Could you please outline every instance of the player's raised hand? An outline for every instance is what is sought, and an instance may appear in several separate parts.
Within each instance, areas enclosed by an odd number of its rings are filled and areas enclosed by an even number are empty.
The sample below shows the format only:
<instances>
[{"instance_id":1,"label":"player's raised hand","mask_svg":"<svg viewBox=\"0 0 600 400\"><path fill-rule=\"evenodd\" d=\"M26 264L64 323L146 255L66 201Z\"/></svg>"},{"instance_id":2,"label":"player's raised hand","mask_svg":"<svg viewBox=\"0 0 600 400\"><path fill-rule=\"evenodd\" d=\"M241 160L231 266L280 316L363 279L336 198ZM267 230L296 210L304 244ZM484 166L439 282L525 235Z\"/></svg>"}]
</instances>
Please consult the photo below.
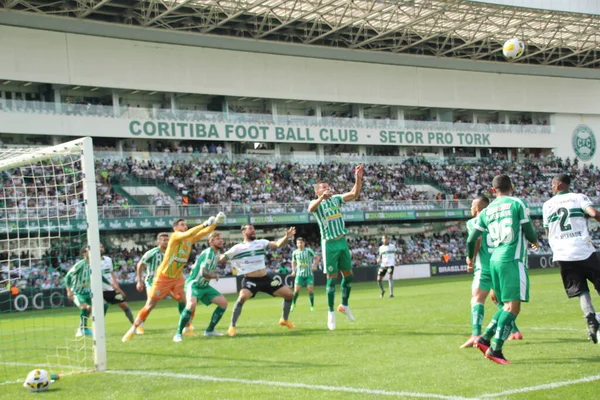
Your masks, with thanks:
<instances>
[{"instance_id":1,"label":"player's raised hand","mask_svg":"<svg viewBox=\"0 0 600 400\"><path fill-rule=\"evenodd\" d=\"M361 179L363 176L364 170L364 166L363 164L359 164L356 168L355 166L355 176L357 179Z\"/></svg>"},{"instance_id":2,"label":"player's raised hand","mask_svg":"<svg viewBox=\"0 0 600 400\"><path fill-rule=\"evenodd\" d=\"M286 236L289 240L290 239L296 234L296 228L294 227L290 227L286 232Z\"/></svg>"},{"instance_id":3,"label":"player's raised hand","mask_svg":"<svg viewBox=\"0 0 600 400\"><path fill-rule=\"evenodd\" d=\"M326 200L330 198L333 194L331 190L329 189L326 190L321 194L322 198Z\"/></svg>"}]
</instances>

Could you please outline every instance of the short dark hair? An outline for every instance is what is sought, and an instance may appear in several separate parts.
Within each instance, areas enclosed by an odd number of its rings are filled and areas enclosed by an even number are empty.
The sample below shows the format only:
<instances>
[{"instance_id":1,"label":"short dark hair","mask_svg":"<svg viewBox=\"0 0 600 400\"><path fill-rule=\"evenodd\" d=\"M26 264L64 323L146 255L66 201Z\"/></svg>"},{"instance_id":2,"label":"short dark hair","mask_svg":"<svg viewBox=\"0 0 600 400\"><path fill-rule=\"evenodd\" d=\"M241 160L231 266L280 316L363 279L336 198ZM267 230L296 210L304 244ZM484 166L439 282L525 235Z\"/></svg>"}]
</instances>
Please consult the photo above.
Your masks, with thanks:
<instances>
[{"instance_id":1,"label":"short dark hair","mask_svg":"<svg viewBox=\"0 0 600 400\"><path fill-rule=\"evenodd\" d=\"M305 239L303 237L299 237L295 239L297 240L295 241L301 241L305 242Z\"/></svg>"},{"instance_id":2,"label":"short dark hair","mask_svg":"<svg viewBox=\"0 0 600 400\"><path fill-rule=\"evenodd\" d=\"M243 232L247 227L252 226L254 225L252 224L245 224L241 226L241 231Z\"/></svg>"},{"instance_id":3,"label":"short dark hair","mask_svg":"<svg viewBox=\"0 0 600 400\"><path fill-rule=\"evenodd\" d=\"M184 218L180 218L176 220L175 220L172 225L174 227L178 225L181 221L185 221L185 219Z\"/></svg>"},{"instance_id":4,"label":"short dark hair","mask_svg":"<svg viewBox=\"0 0 600 400\"><path fill-rule=\"evenodd\" d=\"M483 208L487 207L489 205L490 201L488 197L486 196L481 195L476 198L477 201L484 206Z\"/></svg>"},{"instance_id":5,"label":"short dark hair","mask_svg":"<svg viewBox=\"0 0 600 400\"><path fill-rule=\"evenodd\" d=\"M87 245L83 246L80 252L80 255L82 256L86 255L84 254L89 251L89 247L90 246Z\"/></svg>"},{"instance_id":6,"label":"short dark hair","mask_svg":"<svg viewBox=\"0 0 600 400\"><path fill-rule=\"evenodd\" d=\"M157 240L161 237L167 237L167 238L171 235L167 232L162 232L157 235Z\"/></svg>"},{"instance_id":7,"label":"short dark hair","mask_svg":"<svg viewBox=\"0 0 600 400\"><path fill-rule=\"evenodd\" d=\"M571 177L567 174L558 174L552 179L555 181L562 184L570 185L571 181Z\"/></svg>"},{"instance_id":8,"label":"short dark hair","mask_svg":"<svg viewBox=\"0 0 600 400\"><path fill-rule=\"evenodd\" d=\"M494 177L492 183L493 188L497 190L502 193L505 193L509 191L512 187L512 183L509 176L505 174L501 174Z\"/></svg>"}]
</instances>

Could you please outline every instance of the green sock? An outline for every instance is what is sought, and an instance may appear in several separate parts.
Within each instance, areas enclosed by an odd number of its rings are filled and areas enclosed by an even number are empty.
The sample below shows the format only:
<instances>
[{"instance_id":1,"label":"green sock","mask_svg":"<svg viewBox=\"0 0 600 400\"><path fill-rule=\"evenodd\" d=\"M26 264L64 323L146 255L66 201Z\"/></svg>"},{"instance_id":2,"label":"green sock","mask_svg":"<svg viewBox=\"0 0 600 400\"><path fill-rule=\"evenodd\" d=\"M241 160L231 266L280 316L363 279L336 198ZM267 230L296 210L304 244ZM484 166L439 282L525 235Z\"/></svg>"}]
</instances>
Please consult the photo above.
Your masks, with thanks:
<instances>
[{"instance_id":1,"label":"green sock","mask_svg":"<svg viewBox=\"0 0 600 400\"><path fill-rule=\"evenodd\" d=\"M512 328L511 333L514 333L519 332L519 329L516 324L516 320L514 323L513 321L513 325Z\"/></svg>"},{"instance_id":2,"label":"green sock","mask_svg":"<svg viewBox=\"0 0 600 400\"><path fill-rule=\"evenodd\" d=\"M299 296L299 292L295 292L293 296L292 304L295 306L296 304L296 302Z\"/></svg>"},{"instance_id":3,"label":"green sock","mask_svg":"<svg viewBox=\"0 0 600 400\"><path fill-rule=\"evenodd\" d=\"M314 307L314 293L309 293L309 296L311 307Z\"/></svg>"},{"instance_id":4,"label":"green sock","mask_svg":"<svg viewBox=\"0 0 600 400\"><path fill-rule=\"evenodd\" d=\"M480 303L475 303L477 304L472 305L471 311L472 327L472 336L481 336L483 317L484 319L484 304Z\"/></svg>"},{"instance_id":5,"label":"green sock","mask_svg":"<svg viewBox=\"0 0 600 400\"><path fill-rule=\"evenodd\" d=\"M181 315L181 314L186 308L186 304L184 303L178 303L178 311L180 315Z\"/></svg>"},{"instance_id":6,"label":"green sock","mask_svg":"<svg viewBox=\"0 0 600 400\"><path fill-rule=\"evenodd\" d=\"M351 283L353 280L354 276L353 275L349 275L347 276L342 278L341 284L342 300L341 304L344 306L348 306L348 301L350 296L351 288Z\"/></svg>"},{"instance_id":7,"label":"green sock","mask_svg":"<svg viewBox=\"0 0 600 400\"><path fill-rule=\"evenodd\" d=\"M503 309L499 309L493 316L485 331L482 336L485 340L490 340L494 337L498 325L498 321L500 317L503 312Z\"/></svg>"},{"instance_id":8,"label":"green sock","mask_svg":"<svg viewBox=\"0 0 600 400\"><path fill-rule=\"evenodd\" d=\"M329 311L332 312L334 311L335 295L335 287L336 279L334 278L327 278L326 287L327 298Z\"/></svg>"},{"instance_id":9,"label":"green sock","mask_svg":"<svg viewBox=\"0 0 600 400\"><path fill-rule=\"evenodd\" d=\"M498 320L498 325L495 336L493 342L491 346L494 351L501 351L504 343L507 339L511 332L516 316L508 311L503 311Z\"/></svg>"},{"instance_id":10,"label":"green sock","mask_svg":"<svg viewBox=\"0 0 600 400\"><path fill-rule=\"evenodd\" d=\"M207 329L208 332L214 331L215 328L219 321L220 321L226 310L226 308L223 308L219 306L214 310L209 325Z\"/></svg>"},{"instance_id":11,"label":"green sock","mask_svg":"<svg viewBox=\"0 0 600 400\"><path fill-rule=\"evenodd\" d=\"M191 317L192 313L192 311L186 308L180 313L180 318L177 331L178 334L182 334L182 332L184 328L189 321Z\"/></svg>"},{"instance_id":12,"label":"green sock","mask_svg":"<svg viewBox=\"0 0 600 400\"><path fill-rule=\"evenodd\" d=\"M105 316L109 307L109 304L108 303L104 303L104 314Z\"/></svg>"}]
</instances>

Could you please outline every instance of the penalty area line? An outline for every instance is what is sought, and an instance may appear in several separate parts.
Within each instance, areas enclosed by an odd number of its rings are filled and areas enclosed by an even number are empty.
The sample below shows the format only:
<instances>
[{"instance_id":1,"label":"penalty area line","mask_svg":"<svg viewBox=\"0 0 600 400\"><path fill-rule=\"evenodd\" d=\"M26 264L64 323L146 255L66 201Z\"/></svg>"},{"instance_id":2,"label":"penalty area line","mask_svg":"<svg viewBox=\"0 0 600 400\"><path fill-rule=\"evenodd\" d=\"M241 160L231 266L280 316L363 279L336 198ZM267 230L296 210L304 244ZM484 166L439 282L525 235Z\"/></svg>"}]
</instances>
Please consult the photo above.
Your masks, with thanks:
<instances>
[{"instance_id":1,"label":"penalty area line","mask_svg":"<svg viewBox=\"0 0 600 400\"><path fill-rule=\"evenodd\" d=\"M426 398L431 399L454 400L468 400L468 398L457 396L452 396L428 393L397 391L391 391L362 388L342 387L323 385L312 385L300 383L259 380L231 378L226 378L202 375L163 372L141 371L108 370L107 373L122 375L146 377L150 376L157 377L197 380L200 381L237 383L242 384L304 389L317 390L323 391L352 393L387 396L400 397Z\"/></svg>"},{"instance_id":2,"label":"penalty area line","mask_svg":"<svg viewBox=\"0 0 600 400\"><path fill-rule=\"evenodd\" d=\"M579 379L557 382L550 383L516 389L514 389L496 393L484 394L477 397L481 398L489 398L502 397L510 395L553 389L577 384L581 383L585 383L592 382L600 380L600 375L594 375L592 376L584 377Z\"/></svg>"}]
</instances>

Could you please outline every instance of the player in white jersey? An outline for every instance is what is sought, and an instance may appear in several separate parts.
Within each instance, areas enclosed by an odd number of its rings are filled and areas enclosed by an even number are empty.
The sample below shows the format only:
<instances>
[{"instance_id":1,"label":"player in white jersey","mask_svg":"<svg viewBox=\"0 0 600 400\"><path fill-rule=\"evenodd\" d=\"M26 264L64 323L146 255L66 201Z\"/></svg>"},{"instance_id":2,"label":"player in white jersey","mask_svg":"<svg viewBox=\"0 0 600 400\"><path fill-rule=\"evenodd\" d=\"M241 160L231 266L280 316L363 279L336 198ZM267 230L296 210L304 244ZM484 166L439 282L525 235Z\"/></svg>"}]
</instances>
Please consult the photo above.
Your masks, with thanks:
<instances>
[{"instance_id":1,"label":"player in white jersey","mask_svg":"<svg viewBox=\"0 0 600 400\"><path fill-rule=\"evenodd\" d=\"M378 272L377 281L381 292L380 297L383 298L385 293L383 286L383 278L387 273L389 278L388 282L390 294L389 297L394 298L393 289L393 276L395 264L396 263L397 251L395 244L390 244L389 237L385 234L382 238L382 244L379 248L378 253L377 262L380 266Z\"/></svg>"},{"instance_id":2,"label":"player in white jersey","mask_svg":"<svg viewBox=\"0 0 600 400\"><path fill-rule=\"evenodd\" d=\"M124 312L129 321L133 324L134 320L132 312L125 299L125 294L120 287L115 273L113 263L111 258L105 255L103 244L100 244L101 260L101 267L104 304L104 315L107 312L109 304L118 304L119 306Z\"/></svg>"},{"instance_id":3,"label":"player in white jersey","mask_svg":"<svg viewBox=\"0 0 600 400\"><path fill-rule=\"evenodd\" d=\"M585 217L586 215L600 222L600 213L593 206L589 198L583 194L569 192L570 178L567 174L560 174L552 179L552 191L555 196L543 204L543 222L553 254L553 261L559 265L564 287L568 298L579 297L581 308L585 316L588 327L588 336L594 343L598 343L598 332L599 326L589 292L588 279L594 286L596 291L600 293L600 263L590 237Z\"/></svg>"},{"instance_id":4,"label":"player in white jersey","mask_svg":"<svg viewBox=\"0 0 600 400\"><path fill-rule=\"evenodd\" d=\"M237 275L244 275L238 298L234 305L231 322L228 332L228 336L235 336L237 332L236 324L245 302L260 292L283 298L283 312L279 324L295 330L294 324L288 319L293 297L293 291L277 279L273 279L267 275L265 260L265 250L283 247L296 233L296 229L292 227L287 230L285 236L277 241L271 241L263 239L256 240L255 228L250 223L242 226L241 230L244 240L230 249L219 257L219 263L230 261L237 270Z\"/></svg>"}]
</instances>

